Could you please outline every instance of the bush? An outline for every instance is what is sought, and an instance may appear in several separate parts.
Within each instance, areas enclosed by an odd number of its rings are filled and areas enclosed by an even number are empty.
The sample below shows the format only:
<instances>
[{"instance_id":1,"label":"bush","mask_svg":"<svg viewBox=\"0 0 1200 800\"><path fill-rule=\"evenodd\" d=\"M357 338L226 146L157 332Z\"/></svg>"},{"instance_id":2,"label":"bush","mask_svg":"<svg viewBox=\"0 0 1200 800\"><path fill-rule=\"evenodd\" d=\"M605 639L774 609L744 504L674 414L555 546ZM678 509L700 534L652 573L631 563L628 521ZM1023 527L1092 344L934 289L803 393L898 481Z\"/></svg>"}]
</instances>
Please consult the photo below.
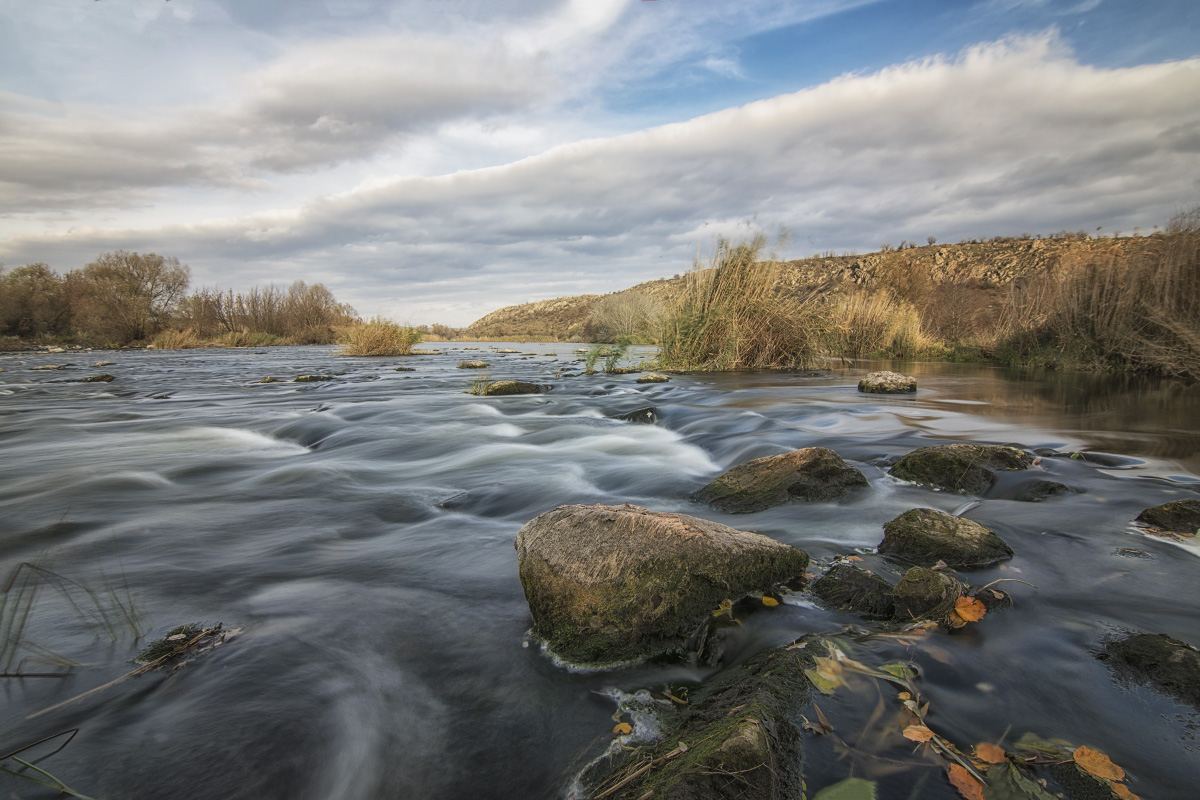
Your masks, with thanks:
<instances>
[{"instance_id":1,"label":"bush","mask_svg":"<svg viewBox=\"0 0 1200 800\"><path fill-rule=\"evenodd\" d=\"M831 306L827 340L829 350L834 354L845 357L867 356L909 358L928 353L936 346L934 340L924 332L919 312L910 302L896 298L885 289L871 294L857 293L838 298Z\"/></svg>"},{"instance_id":2,"label":"bush","mask_svg":"<svg viewBox=\"0 0 1200 800\"><path fill-rule=\"evenodd\" d=\"M189 349L204 347L205 343L198 338L191 329L181 331L169 330L158 333L151 339L151 346L156 349L168 350Z\"/></svg>"},{"instance_id":3,"label":"bush","mask_svg":"<svg viewBox=\"0 0 1200 800\"><path fill-rule=\"evenodd\" d=\"M408 355L414 345L422 341L423 335L419 329L400 326L392 322L376 317L367 322L345 329L341 334L342 355L359 356L389 356Z\"/></svg>"}]
</instances>

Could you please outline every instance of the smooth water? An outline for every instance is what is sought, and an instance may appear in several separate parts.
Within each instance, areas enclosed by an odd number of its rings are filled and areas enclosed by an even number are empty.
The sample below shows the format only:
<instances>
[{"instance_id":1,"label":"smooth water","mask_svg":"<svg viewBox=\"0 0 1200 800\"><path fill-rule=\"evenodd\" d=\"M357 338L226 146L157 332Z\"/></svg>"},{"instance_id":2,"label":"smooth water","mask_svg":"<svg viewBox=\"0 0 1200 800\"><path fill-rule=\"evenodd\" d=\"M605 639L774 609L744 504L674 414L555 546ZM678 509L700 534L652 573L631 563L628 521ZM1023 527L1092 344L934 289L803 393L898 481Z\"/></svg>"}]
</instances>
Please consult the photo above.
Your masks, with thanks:
<instances>
[{"instance_id":1,"label":"smooth water","mask_svg":"<svg viewBox=\"0 0 1200 800\"><path fill-rule=\"evenodd\" d=\"M1200 779L1195 737L1200 714L1144 688L1119 682L1096 656L1106 636L1129 630L1163 632L1200 645L1197 548L1143 535L1130 522L1141 509L1200 492L1200 394L1176 383L1064 375L1027 375L979 365L901 364L921 381L917 398L861 395L854 385L874 364L860 363L820 375L764 374L673 377L667 384L637 385L634 375L558 377L579 357L569 345L453 345L440 354L395 359L337 358L332 348L0 355L0 577L29 561L136 608L151 621L151 637L192 620L241 628L243 635L174 669L140 675L36 718L27 716L121 676L149 637L89 629L53 587L41 590L21 637L44 655L22 669L48 670L48 655L78 661L65 678L4 678L0 752L73 727L79 736L42 765L84 795L109 798L562 798L573 773L608 745L614 708L602 689L634 690L712 673L676 663L587 674L558 667L527 637L530 620L517 575L513 536L532 517L563 503L629 503L706 517L805 548L819 570L838 554L858 552L876 571L896 572L871 554L886 520L919 505L960 512L996 530L1017 552L1013 561L966 576L974 585L1012 577L1036 585L1006 583L1017 605L967 628L906 644L883 638L857 645L856 658L877 664L905 658L919 664L933 728L965 750L978 741L1011 742L1026 731L1102 749L1130 774L1129 784L1144 800L1191 797ZM955 798L936 763L898 735L899 704L871 684L817 700L844 742L805 734L809 791L853 774L878 779L885 798ZM967 498L902 484L885 475L885 460L945 440L1112 453L1113 460L1044 458L1041 473L1080 491L1039 503ZM737 462L811 445L831 446L868 476L870 487L839 503L791 505L751 515L726 515L689 502L688 494ZM856 618L823 609L798 592L777 608L747 613L725 642L727 663L808 632L839 632ZM455 365L480 356L495 364L491 374L550 383L546 395L482 399L465 393L477 373ZM0 775L0 794L25 798L54 796L25 781ZM615 421L612 416L651 404L662 417L654 427ZM330 382L255 384L259 377L333 373ZM118 376L112 384L66 382L102 371ZM67 364L67 371L30 371L42 364ZM508 346L536 355L498 353Z\"/></svg>"}]
</instances>

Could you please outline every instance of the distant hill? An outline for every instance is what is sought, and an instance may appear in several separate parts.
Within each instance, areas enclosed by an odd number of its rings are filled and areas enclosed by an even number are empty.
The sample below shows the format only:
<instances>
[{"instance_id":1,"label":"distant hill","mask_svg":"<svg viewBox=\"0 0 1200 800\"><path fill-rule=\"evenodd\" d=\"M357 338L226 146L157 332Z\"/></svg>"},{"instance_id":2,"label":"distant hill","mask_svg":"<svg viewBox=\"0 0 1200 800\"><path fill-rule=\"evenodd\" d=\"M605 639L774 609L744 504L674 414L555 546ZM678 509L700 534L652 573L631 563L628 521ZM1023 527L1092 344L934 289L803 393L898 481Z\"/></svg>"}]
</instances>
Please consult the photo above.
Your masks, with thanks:
<instances>
[{"instance_id":1,"label":"distant hill","mask_svg":"<svg viewBox=\"0 0 1200 800\"><path fill-rule=\"evenodd\" d=\"M1014 282L1058 268L1068 269L1098 253L1140 247L1156 238L1090 239L1076 234L1060 234L1050 238L1006 238L946 245L910 246L863 255L817 256L782 263L777 288L782 293L873 291L884 287L919 304L961 296L949 291L950 287L966 287L981 299L997 295ZM591 341L601 334L594 318L600 305L622 300L650 300L665 305L683 277L652 281L606 295L583 295L557 298L501 308L470 324L464 335L481 340L511 338L556 341Z\"/></svg>"}]
</instances>

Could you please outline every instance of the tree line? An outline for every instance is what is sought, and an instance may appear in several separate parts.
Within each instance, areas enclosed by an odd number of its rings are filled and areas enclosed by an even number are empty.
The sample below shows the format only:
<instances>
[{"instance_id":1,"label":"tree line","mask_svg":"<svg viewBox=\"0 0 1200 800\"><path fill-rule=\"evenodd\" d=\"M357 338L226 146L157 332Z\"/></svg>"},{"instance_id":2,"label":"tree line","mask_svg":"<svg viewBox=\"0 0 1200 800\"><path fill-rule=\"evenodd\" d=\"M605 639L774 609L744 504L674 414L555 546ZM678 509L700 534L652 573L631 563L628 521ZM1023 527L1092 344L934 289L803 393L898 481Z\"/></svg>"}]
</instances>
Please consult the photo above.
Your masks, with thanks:
<instances>
[{"instance_id":1,"label":"tree line","mask_svg":"<svg viewBox=\"0 0 1200 800\"><path fill-rule=\"evenodd\" d=\"M167 331L186 331L197 339L210 340L251 335L297 344L320 344L334 342L338 328L362 322L351 305L339 302L325 286L296 281L285 290L273 286L241 292L203 288L188 294L190 270L176 258L120 250L106 253L84 267L59 275L43 262L0 271L0 335L35 341L74 341L105 346L119 346L148 341Z\"/></svg>"}]
</instances>

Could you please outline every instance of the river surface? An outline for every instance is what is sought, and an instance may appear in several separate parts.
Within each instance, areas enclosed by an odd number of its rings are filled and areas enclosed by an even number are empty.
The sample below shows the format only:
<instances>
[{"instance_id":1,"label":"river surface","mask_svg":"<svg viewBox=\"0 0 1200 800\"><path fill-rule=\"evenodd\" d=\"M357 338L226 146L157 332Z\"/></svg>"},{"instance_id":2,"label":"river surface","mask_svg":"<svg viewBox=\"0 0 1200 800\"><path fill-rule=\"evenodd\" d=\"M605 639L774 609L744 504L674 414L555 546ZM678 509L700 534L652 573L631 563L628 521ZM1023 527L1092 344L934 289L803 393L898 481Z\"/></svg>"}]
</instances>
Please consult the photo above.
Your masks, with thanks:
<instances>
[{"instance_id":1,"label":"river surface","mask_svg":"<svg viewBox=\"0 0 1200 800\"><path fill-rule=\"evenodd\" d=\"M856 643L853 657L874 665L905 659L919 666L932 728L964 750L981 741L1009 744L1026 732L1101 749L1130 774L1129 786L1145 800L1194 797L1200 778L1196 710L1115 677L1097 656L1106 638L1127 631L1165 633L1200 645L1198 548L1145 535L1130 523L1142 509L1200 492L1200 393L1177 383L1009 371L982 365L895 364L921 381L917 397L866 396L854 390L859 377L880 364L860 362L813 374L692 375L640 386L633 375L562 376L579 368L573 345L450 345L437 354L388 359L338 357L331 347L0 355L0 573L6 583L23 561L46 569L17 641L7 644L8 669L63 672L65 677L0 679L0 752L76 727L76 739L40 765L83 794L98 798L340 798L562 798L575 772L609 745L615 707L604 690L632 691L711 676L713 668L661 663L592 673L564 668L539 650L517 575L513 538L525 521L564 503L624 503L695 514L805 548L819 573L838 555L855 553L894 581L900 571L871 554L885 522L913 507L962 513L998 532L1017 553L1012 561L965 576L974 586L1009 577L1033 584L1005 583L1017 605L958 631L906 642L884 638ZM880 781L880 798L954 798L937 760L900 736L895 696L870 684L817 700L842 741L805 733L809 792L853 774ZM1110 454L1112 459L1042 458L1038 472L1078 491L1033 504L1004 499L1004 481L982 501L904 484L886 475L886 462L921 446L955 440ZM837 503L794 504L750 515L727 515L692 503L687 495L738 462L812 445L832 447L867 476L871 486ZM747 612L725 640L726 664L813 631L844 637L846 625L868 626L797 592L778 607ZM122 676L147 641L184 622L221 623L243 633L177 669L142 674L30 719L31 715ZM485 398L465 394L477 373L456 366L471 357L492 361L492 376L552 384L545 395ZM90 626L69 601L86 586L117 623ZM0 796L54 797L26 781L0 775ZM647 405L658 408L658 425L634 425L612 417ZM253 383L266 375L289 379L301 374L334 374L324 383ZM116 609L131 606L144 621L140 640ZM112 383L67 382L100 372L116 375Z\"/></svg>"}]
</instances>

